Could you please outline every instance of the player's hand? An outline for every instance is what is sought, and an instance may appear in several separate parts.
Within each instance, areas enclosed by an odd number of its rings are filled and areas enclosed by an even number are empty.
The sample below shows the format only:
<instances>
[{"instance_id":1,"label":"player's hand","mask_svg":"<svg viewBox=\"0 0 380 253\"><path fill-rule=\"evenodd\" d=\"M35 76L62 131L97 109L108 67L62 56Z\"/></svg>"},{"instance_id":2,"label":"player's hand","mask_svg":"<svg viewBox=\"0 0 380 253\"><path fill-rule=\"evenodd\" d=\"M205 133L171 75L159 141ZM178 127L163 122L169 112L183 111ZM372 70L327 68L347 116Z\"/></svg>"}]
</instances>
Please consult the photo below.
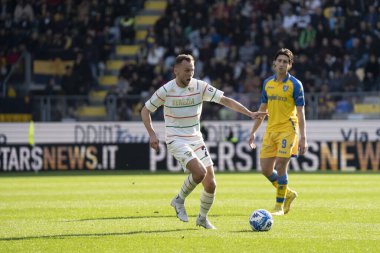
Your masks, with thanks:
<instances>
[{"instance_id":1,"label":"player's hand","mask_svg":"<svg viewBox=\"0 0 380 253\"><path fill-rule=\"evenodd\" d=\"M258 112L252 112L250 117L253 119L263 119L269 114L266 112L256 111Z\"/></svg>"},{"instance_id":2,"label":"player's hand","mask_svg":"<svg viewBox=\"0 0 380 253\"><path fill-rule=\"evenodd\" d=\"M150 147L157 151L158 152L160 150L159 145L159 141L156 135L155 134L151 136L150 137Z\"/></svg>"},{"instance_id":3,"label":"player's hand","mask_svg":"<svg viewBox=\"0 0 380 253\"><path fill-rule=\"evenodd\" d=\"M300 155L304 155L306 152L308 148L308 145L305 137L301 137L299 143L299 153Z\"/></svg>"},{"instance_id":4,"label":"player's hand","mask_svg":"<svg viewBox=\"0 0 380 253\"><path fill-rule=\"evenodd\" d=\"M250 135L249 142L249 146L253 149L257 148L256 147L256 144L255 146L254 142L256 135L255 133L254 133Z\"/></svg>"}]
</instances>

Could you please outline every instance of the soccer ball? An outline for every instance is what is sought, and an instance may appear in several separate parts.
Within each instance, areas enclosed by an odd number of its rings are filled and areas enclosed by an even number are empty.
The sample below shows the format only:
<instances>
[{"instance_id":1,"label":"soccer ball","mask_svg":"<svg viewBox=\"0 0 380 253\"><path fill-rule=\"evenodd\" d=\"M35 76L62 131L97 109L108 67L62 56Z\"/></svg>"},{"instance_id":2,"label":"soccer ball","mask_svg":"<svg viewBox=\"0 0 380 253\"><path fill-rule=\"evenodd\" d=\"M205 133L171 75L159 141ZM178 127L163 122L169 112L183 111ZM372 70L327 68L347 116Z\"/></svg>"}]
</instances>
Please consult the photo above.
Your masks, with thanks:
<instances>
[{"instance_id":1,"label":"soccer ball","mask_svg":"<svg viewBox=\"0 0 380 253\"><path fill-rule=\"evenodd\" d=\"M272 215L266 210L262 209L258 209L260 210L255 210L251 215L249 219L249 222L251 227L253 231L269 231L271 228L274 222Z\"/></svg>"}]
</instances>

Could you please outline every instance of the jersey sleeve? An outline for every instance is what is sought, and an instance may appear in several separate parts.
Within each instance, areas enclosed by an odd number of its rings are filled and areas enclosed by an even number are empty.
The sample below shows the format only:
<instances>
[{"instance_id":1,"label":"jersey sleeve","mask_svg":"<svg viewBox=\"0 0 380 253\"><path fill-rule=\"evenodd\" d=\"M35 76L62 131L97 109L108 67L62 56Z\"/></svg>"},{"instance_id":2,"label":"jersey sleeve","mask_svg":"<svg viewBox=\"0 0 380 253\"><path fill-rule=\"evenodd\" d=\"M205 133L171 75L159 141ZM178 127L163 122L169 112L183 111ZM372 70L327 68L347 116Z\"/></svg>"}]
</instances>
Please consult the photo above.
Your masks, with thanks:
<instances>
[{"instance_id":1,"label":"jersey sleeve","mask_svg":"<svg viewBox=\"0 0 380 253\"><path fill-rule=\"evenodd\" d=\"M265 80L262 88L261 99L261 103L265 103L266 104L268 103L268 99L266 89L267 80L266 82Z\"/></svg>"},{"instance_id":2,"label":"jersey sleeve","mask_svg":"<svg viewBox=\"0 0 380 253\"><path fill-rule=\"evenodd\" d=\"M304 106L305 104L304 93L302 83L298 81L299 82L294 82L293 97L294 101L296 106Z\"/></svg>"},{"instance_id":3,"label":"jersey sleeve","mask_svg":"<svg viewBox=\"0 0 380 253\"><path fill-rule=\"evenodd\" d=\"M216 88L205 82L201 82L203 87L202 88L201 90L202 94L202 100L212 102L219 103L224 93L223 91L219 90Z\"/></svg>"},{"instance_id":4,"label":"jersey sleeve","mask_svg":"<svg viewBox=\"0 0 380 253\"><path fill-rule=\"evenodd\" d=\"M146 108L151 112L155 112L158 108L164 104L166 97L167 91L166 93L166 88L163 86L157 90L145 104Z\"/></svg>"}]
</instances>

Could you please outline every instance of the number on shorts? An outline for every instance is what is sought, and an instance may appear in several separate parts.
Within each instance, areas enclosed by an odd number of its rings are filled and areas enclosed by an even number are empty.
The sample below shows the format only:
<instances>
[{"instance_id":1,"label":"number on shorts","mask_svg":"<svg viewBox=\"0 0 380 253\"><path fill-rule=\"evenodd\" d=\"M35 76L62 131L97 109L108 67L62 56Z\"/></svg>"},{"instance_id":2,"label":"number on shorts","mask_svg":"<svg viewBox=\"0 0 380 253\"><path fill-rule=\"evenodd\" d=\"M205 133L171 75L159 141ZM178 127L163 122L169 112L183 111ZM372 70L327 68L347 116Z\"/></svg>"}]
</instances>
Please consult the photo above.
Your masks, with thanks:
<instances>
[{"instance_id":1,"label":"number on shorts","mask_svg":"<svg viewBox=\"0 0 380 253\"><path fill-rule=\"evenodd\" d=\"M287 143L286 139L283 139L282 142L282 148L286 148Z\"/></svg>"},{"instance_id":2,"label":"number on shorts","mask_svg":"<svg viewBox=\"0 0 380 253\"><path fill-rule=\"evenodd\" d=\"M203 146L202 149L205 153L205 157L209 156L208 155L208 154L207 150L205 146Z\"/></svg>"}]
</instances>

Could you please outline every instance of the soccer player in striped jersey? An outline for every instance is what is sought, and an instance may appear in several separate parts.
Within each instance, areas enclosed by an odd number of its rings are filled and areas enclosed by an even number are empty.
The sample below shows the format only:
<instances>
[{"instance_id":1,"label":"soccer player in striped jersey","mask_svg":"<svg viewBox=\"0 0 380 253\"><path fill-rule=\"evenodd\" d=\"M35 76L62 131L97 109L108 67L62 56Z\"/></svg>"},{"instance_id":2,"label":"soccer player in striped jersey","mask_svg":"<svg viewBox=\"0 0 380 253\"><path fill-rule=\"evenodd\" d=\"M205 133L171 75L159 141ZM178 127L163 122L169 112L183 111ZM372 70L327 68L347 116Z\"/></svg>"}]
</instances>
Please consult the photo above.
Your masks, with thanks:
<instances>
[{"instance_id":1,"label":"soccer player in striped jersey","mask_svg":"<svg viewBox=\"0 0 380 253\"><path fill-rule=\"evenodd\" d=\"M291 157L297 157L299 152L300 156L306 152L308 147L306 133L306 125L304 109L305 104L303 87L301 82L293 76L288 73L292 66L294 55L289 49L283 48L278 51L274 57L273 66L275 74L264 81L259 111L268 112L269 116L267 127L263 138L260 156L260 161L262 172L277 189L275 207L272 213L274 215L283 215L289 212L291 204L296 197L298 193L288 187L288 176L287 172L289 163ZM254 143L256 132L264 119L257 119L254 124L250 136L249 143L252 148L256 147Z\"/></svg>"},{"instance_id":2,"label":"soccer player in striped jersey","mask_svg":"<svg viewBox=\"0 0 380 253\"><path fill-rule=\"evenodd\" d=\"M165 140L168 150L181 165L183 169L190 172L188 176L185 180L177 196L174 197L171 203L175 210L178 218L182 221L188 222L188 218L184 204L186 198L195 188L199 183L203 184L204 189L201 194L200 201L200 211L196 221L196 226L201 226L207 229L215 229L207 217L215 198L216 183L212 161L204 142L200 129L200 120L203 101L215 102L223 105L235 111L254 119L267 116L267 112L252 112L238 102L223 95L223 92L203 81L193 78L194 72L194 58L190 55L181 54L176 57L174 69L175 78L159 88L145 104L141 112L142 119L150 137L150 147L158 151L159 145L159 141L154 130L151 119L150 113L155 112L158 107L164 106L165 131Z\"/></svg>"}]
</instances>

